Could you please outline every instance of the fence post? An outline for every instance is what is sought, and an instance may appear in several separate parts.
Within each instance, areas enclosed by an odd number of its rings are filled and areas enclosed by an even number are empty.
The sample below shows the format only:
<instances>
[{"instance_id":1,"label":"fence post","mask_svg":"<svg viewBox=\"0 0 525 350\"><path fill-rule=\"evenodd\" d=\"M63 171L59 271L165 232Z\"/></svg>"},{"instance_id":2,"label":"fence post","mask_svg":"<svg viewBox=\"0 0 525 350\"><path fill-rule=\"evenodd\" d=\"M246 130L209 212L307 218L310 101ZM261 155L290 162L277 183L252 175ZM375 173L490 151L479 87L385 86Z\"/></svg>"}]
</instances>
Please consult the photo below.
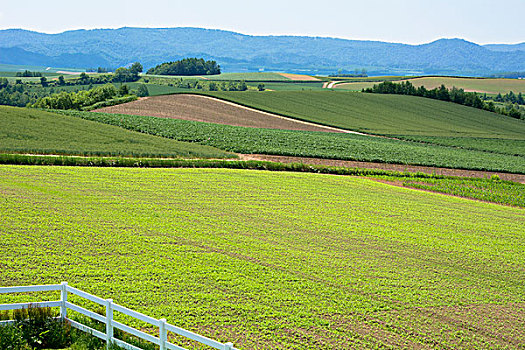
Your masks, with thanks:
<instances>
[{"instance_id":1,"label":"fence post","mask_svg":"<svg viewBox=\"0 0 525 350\"><path fill-rule=\"evenodd\" d=\"M107 349L109 349L112 342L112 339L114 335L112 322L113 320L113 309L112 305L113 301L112 299L106 299L106 335Z\"/></svg>"},{"instance_id":2,"label":"fence post","mask_svg":"<svg viewBox=\"0 0 525 350\"><path fill-rule=\"evenodd\" d=\"M61 301L60 312L60 316L62 320L65 320L67 316L67 309L66 305L67 299L67 282L62 282L61 285Z\"/></svg>"},{"instance_id":3,"label":"fence post","mask_svg":"<svg viewBox=\"0 0 525 350\"><path fill-rule=\"evenodd\" d=\"M225 344L224 345L224 350L231 350L235 349L233 347L233 343L229 342Z\"/></svg>"},{"instance_id":4,"label":"fence post","mask_svg":"<svg viewBox=\"0 0 525 350\"><path fill-rule=\"evenodd\" d=\"M167 335L166 326L166 319L160 319L159 322L159 332L160 346L160 350L166 350Z\"/></svg>"}]
</instances>

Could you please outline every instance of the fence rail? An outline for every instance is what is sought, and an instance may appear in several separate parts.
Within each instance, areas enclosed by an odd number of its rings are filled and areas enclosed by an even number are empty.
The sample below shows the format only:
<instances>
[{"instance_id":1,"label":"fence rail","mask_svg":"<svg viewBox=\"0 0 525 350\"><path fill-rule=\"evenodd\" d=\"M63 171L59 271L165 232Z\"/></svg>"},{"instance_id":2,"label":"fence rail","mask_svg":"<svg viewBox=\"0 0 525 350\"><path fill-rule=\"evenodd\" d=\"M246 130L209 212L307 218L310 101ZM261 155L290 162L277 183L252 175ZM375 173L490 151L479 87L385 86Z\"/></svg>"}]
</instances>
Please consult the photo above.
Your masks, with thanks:
<instances>
[{"instance_id":1,"label":"fence rail","mask_svg":"<svg viewBox=\"0 0 525 350\"><path fill-rule=\"evenodd\" d=\"M158 320L120 305L114 304L112 299L103 299L78 289L69 286L65 281L61 284L51 285L41 285L10 287L0 287L0 294L51 291L61 291L61 300L40 302L5 304L0 304L0 310L10 310L27 308L31 306L42 307L60 307L60 318L69 322L71 326L106 341L108 348L112 343L129 350L142 350L114 337L114 328L118 329L159 346L161 350L188 350L168 341L168 332L182 336L219 350L236 350L231 343L222 343L198 334L167 323L165 319ZM158 337L149 334L114 320L113 315L114 311L121 313L159 328ZM69 293L106 307L106 315L104 316L72 303L67 300ZM94 329L67 317L68 309L103 323L106 325L106 333ZM0 321L0 325L15 322L12 320Z\"/></svg>"}]
</instances>

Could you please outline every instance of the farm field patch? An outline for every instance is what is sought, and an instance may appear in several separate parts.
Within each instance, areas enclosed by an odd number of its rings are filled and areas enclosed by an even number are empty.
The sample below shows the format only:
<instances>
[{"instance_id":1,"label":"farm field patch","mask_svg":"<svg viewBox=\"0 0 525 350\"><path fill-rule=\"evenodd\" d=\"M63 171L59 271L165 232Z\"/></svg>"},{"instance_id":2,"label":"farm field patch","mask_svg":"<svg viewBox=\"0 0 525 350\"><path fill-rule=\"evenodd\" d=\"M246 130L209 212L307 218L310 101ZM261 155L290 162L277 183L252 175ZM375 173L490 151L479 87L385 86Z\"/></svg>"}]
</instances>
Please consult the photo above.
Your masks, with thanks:
<instances>
[{"instance_id":1,"label":"farm field patch","mask_svg":"<svg viewBox=\"0 0 525 350\"><path fill-rule=\"evenodd\" d=\"M299 119L361 132L385 135L417 135L457 137L476 137L510 139L524 139L525 125L523 121L477 109L451 103L412 96L389 95L328 91L276 91L274 92L215 92L206 94L259 109Z\"/></svg>"},{"instance_id":2,"label":"farm field patch","mask_svg":"<svg viewBox=\"0 0 525 350\"><path fill-rule=\"evenodd\" d=\"M408 78L404 80L398 80L397 82L409 81L416 87L423 86L428 89L438 88L443 84L450 90L452 87L461 88L468 92L474 92L485 93L494 95L500 93L505 94L511 91L515 93L525 93L525 80L514 79L470 78L444 77L417 77L415 78ZM355 91L361 91L362 89L371 88L379 82L348 82L336 85L336 89Z\"/></svg>"},{"instance_id":3,"label":"farm field patch","mask_svg":"<svg viewBox=\"0 0 525 350\"><path fill-rule=\"evenodd\" d=\"M216 99L210 98L206 96L185 94L177 94L164 96L150 97L128 103L110 107L102 108L94 112L111 113L117 113L144 116L151 116L223 124L247 127L310 131L333 132L341 132L334 129L326 128L312 124L307 124L298 120L286 119L280 116L262 112Z\"/></svg>"},{"instance_id":4,"label":"farm field patch","mask_svg":"<svg viewBox=\"0 0 525 350\"><path fill-rule=\"evenodd\" d=\"M515 79L500 79L482 78L484 79L468 78L440 77L424 77L420 78L408 79L415 87L424 86L428 89L432 89L440 87L443 83L449 89L455 86L458 88L462 88L466 91L477 92L491 94L499 94L497 93L505 94L511 91L515 92L516 94L520 92L525 94L525 80Z\"/></svg>"},{"instance_id":5,"label":"farm field patch","mask_svg":"<svg viewBox=\"0 0 525 350\"><path fill-rule=\"evenodd\" d=\"M44 154L130 156L223 158L235 156L215 148L182 142L126 130L113 126L88 121L33 109L0 106L0 152L7 153L23 153Z\"/></svg>"},{"instance_id":6,"label":"farm field patch","mask_svg":"<svg viewBox=\"0 0 525 350\"><path fill-rule=\"evenodd\" d=\"M220 81L242 81L240 80L249 81L258 81L262 82L269 81L291 81L292 79L285 77L279 73L271 73L261 72L259 73L255 72L253 73L223 73L219 75L209 75L201 76L200 78L205 80Z\"/></svg>"},{"instance_id":7,"label":"farm field patch","mask_svg":"<svg viewBox=\"0 0 525 350\"><path fill-rule=\"evenodd\" d=\"M288 79L295 81L319 81L319 79L315 77L307 75L296 74L284 73L280 73L280 75Z\"/></svg>"},{"instance_id":8,"label":"farm field patch","mask_svg":"<svg viewBox=\"0 0 525 350\"><path fill-rule=\"evenodd\" d=\"M288 156L311 157L385 163L410 164L441 167L521 173L525 173L525 162L523 157L472 150L384 138L349 134L253 128L189 121L174 119L116 114L67 111L57 112L90 120L122 127L131 130L174 139L181 141L194 142L215 147L232 152L248 154L271 154Z\"/></svg>"},{"instance_id":9,"label":"farm field patch","mask_svg":"<svg viewBox=\"0 0 525 350\"><path fill-rule=\"evenodd\" d=\"M10 220L0 220L2 267L0 271L0 285L54 283L67 280L71 285L145 313L223 341L233 341L238 348L320 349L398 347L421 348L518 348L524 344L525 293L523 289L525 259L520 248L525 244L523 210L395 187L365 179L314 174L276 173L233 170L173 169L120 169L0 166L0 212ZM28 296L1 296L2 302L24 301Z\"/></svg>"}]
</instances>

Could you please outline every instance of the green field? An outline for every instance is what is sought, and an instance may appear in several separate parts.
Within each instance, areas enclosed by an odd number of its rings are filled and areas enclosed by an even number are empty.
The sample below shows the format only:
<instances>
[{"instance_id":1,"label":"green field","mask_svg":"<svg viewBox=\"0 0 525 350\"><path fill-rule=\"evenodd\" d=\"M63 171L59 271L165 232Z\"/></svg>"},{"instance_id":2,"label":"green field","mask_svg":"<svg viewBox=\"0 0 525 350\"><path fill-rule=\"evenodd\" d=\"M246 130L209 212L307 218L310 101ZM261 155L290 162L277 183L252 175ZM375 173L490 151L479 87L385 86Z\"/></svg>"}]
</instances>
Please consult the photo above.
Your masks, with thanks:
<instances>
[{"instance_id":1,"label":"green field","mask_svg":"<svg viewBox=\"0 0 525 350\"><path fill-rule=\"evenodd\" d=\"M410 81L415 87L423 86L428 89L438 88L443 84L450 89L453 87L462 88L467 91L477 92L491 94L505 94L511 91L518 93L525 93L525 80L513 79L474 78L439 77L417 77L415 78L408 78L407 81ZM367 83L361 82L352 82L350 83L340 84L336 85L337 89L354 90L358 90L359 91L364 88L370 88L378 82L371 82Z\"/></svg>"},{"instance_id":2,"label":"green field","mask_svg":"<svg viewBox=\"0 0 525 350\"><path fill-rule=\"evenodd\" d=\"M213 75L191 76L178 76L156 75L149 75L145 74L141 77L151 77L171 79L195 79L199 80L222 81L239 81L243 80L248 81L259 81L263 82L270 81L292 81L278 73L265 73L263 72L259 73L255 72L253 73L223 73L219 75Z\"/></svg>"},{"instance_id":3,"label":"green field","mask_svg":"<svg viewBox=\"0 0 525 350\"><path fill-rule=\"evenodd\" d=\"M452 103L412 96L368 94L328 91L302 91L300 92L214 92L209 95L267 111L317 123L368 133L387 135L415 135L420 136L475 137L517 139L524 139L525 131L525 122L508 117Z\"/></svg>"},{"instance_id":4,"label":"green field","mask_svg":"<svg viewBox=\"0 0 525 350\"><path fill-rule=\"evenodd\" d=\"M291 79L285 77L278 73L268 73L262 72L258 73L257 72L253 73L223 73L219 75L212 75L204 76L205 80L210 80L219 81L226 80L226 81L230 80L241 81L239 80L252 81L259 81L263 82L274 81L291 81Z\"/></svg>"},{"instance_id":5,"label":"green field","mask_svg":"<svg viewBox=\"0 0 525 350\"><path fill-rule=\"evenodd\" d=\"M281 91L305 91L312 90L319 91L323 89L323 82L291 82L287 83L281 82L264 82L265 88L266 90ZM256 88L259 85L256 83L247 83L248 86Z\"/></svg>"},{"instance_id":6,"label":"green field","mask_svg":"<svg viewBox=\"0 0 525 350\"><path fill-rule=\"evenodd\" d=\"M171 140L126 130L116 127L33 109L0 106L0 152L9 153L52 154L77 155L105 155L138 156L189 157L220 158L231 157L234 156L215 148Z\"/></svg>"},{"instance_id":7,"label":"green field","mask_svg":"<svg viewBox=\"0 0 525 350\"><path fill-rule=\"evenodd\" d=\"M395 187L365 179L327 175L226 170L176 169L131 169L0 166L0 212L10 220L0 220L1 241L0 282L1 286L67 282L71 285L145 313L223 341L232 341L241 349L419 348L495 349L524 347L525 340L523 312L525 308L524 272L525 218L523 210ZM0 302L29 301L28 295L12 296L1 295Z\"/></svg>"},{"instance_id":8,"label":"green field","mask_svg":"<svg viewBox=\"0 0 525 350\"><path fill-rule=\"evenodd\" d=\"M525 157L470 150L376 137L349 134L249 128L164 118L131 116L116 114L97 113L70 111L62 111L60 113L122 127L127 129L188 142L194 142L219 148L228 151L242 153L253 153L354 160L376 162L407 164L470 169L525 173Z\"/></svg>"},{"instance_id":9,"label":"green field","mask_svg":"<svg viewBox=\"0 0 525 350\"><path fill-rule=\"evenodd\" d=\"M50 67L40 66L18 65L0 64L0 72L15 72L27 70L35 72L44 72L55 73L59 71L76 72L82 72L86 71L82 69L62 68Z\"/></svg>"}]
</instances>

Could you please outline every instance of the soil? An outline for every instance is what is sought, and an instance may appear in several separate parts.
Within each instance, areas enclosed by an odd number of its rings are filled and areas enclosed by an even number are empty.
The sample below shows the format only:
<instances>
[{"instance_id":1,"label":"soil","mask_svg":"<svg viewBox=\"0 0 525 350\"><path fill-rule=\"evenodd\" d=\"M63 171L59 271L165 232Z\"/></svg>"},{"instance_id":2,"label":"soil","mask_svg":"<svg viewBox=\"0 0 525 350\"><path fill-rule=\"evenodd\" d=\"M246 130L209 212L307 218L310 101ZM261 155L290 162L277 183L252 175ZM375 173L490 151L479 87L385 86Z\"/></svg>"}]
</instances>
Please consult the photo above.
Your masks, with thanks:
<instances>
[{"instance_id":1,"label":"soil","mask_svg":"<svg viewBox=\"0 0 525 350\"><path fill-rule=\"evenodd\" d=\"M519 174L495 172L457 169L432 167L408 165L365 162L327 159L271 155L249 154L240 154L242 160L254 160L269 161L285 163L297 163L355 168L378 169L403 172L419 172L431 174L434 173L440 175L466 177L489 178L493 175L497 175L503 180L511 181L521 183L525 183L525 175Z\"/></svg>"}]
</instances>

